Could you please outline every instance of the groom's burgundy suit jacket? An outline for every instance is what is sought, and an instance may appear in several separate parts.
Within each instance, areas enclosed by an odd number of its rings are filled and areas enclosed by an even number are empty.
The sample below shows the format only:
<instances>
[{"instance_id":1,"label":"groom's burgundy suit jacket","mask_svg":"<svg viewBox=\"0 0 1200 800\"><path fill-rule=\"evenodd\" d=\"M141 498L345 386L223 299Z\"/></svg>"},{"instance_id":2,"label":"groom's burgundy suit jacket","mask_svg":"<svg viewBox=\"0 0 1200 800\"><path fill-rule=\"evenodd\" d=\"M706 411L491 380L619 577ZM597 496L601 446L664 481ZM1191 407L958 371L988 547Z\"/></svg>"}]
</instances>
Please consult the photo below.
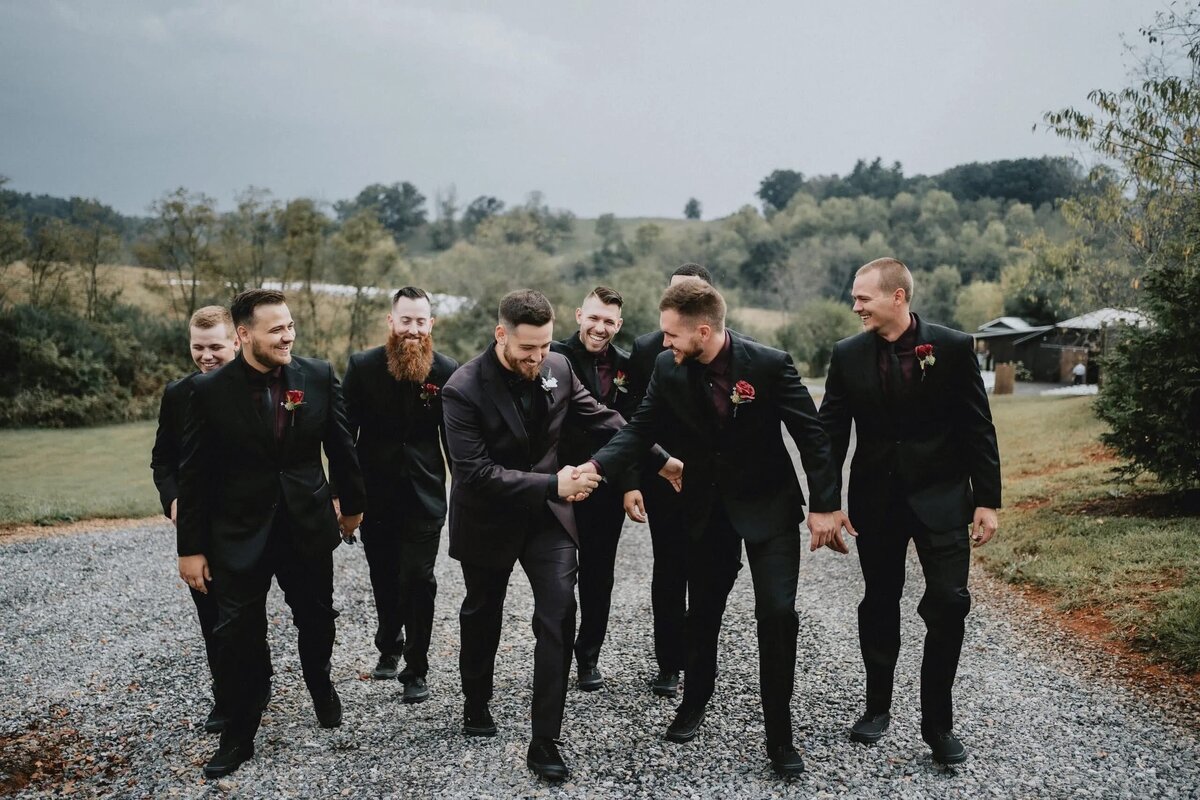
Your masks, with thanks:
<instances>
[{"instance_id":1,"label":"groom's burgundy suit jacket","mask_svg":"<svg viewBox=\"0 0 1200 800\"><path fill-rule=\"evenodd\" d=\"M878 336L869 330L838 342L832 354L820 415L833 443L833 467L839 483L850 440L851 421L855 425L856 445L850 473L848 507L851 523L867 531L886 526L887 500L899 491L920 521L931 530L942 531L970 524L975 507L999 508L1001 503L1001 476L998 449L988 401L975 356L972 336L924 321L917 317L916 344L932 344L934 363L923 370L917 367L902 397L888 400L879 370Z\"/></svg>"},{"instance_id":2,"label":"groom's burgundy suit jacket","mask_svg":"<svg viewBox=\"0 0 1200 800\"><path fill-rule=\"evenodd\" d=\"M540 377L534 391L546 393L539 401L547 403L543 429L533 436L527 430L508 387L508 375L489 349L456 370L442 390L443 415L452 471L449 517L449 555L465 563L497 569L512 568L522 548L525 536L542 523L548 510L578 546L578 538L572 506L557 495L557 472L560 468L559 441L568 419L589 435L604 436L620 429L625 420L615 411L599 405L573 372L566 357L551 351L543 363L540 375L557 383L553 388L542 390Z\"/></svg>"},{"instance_id":3,"label":"groom's burgundy suit jacket","mask_svg":"<svg viewBox=\"0 0 1200 800\"><path fill-rule=\"evenodd\" d=\"M277 513L288 513L292 540L303 554L335 549L341 540L321 457L323 446L339 491L341 511L348 516L361 512L365 505L364 485L343 405L339 382L329 362L295 356L281 369L284 390L303 390L303 405L288 413L278 442L263 410L256 407L242 354L218 370L192 378L180 463L177 540L179 556L201 553L227 569L241 571L256 563L264 550Z\"/></svg>"}]
</instances>

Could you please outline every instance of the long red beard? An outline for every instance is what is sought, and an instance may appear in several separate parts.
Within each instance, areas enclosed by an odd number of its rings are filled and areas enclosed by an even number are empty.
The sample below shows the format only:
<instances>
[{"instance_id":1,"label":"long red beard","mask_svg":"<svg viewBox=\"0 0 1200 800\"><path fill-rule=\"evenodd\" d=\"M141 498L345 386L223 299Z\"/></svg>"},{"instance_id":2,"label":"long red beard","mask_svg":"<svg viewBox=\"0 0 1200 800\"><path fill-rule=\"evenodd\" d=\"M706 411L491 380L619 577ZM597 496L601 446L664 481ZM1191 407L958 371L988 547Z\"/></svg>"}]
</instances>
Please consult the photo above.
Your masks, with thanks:
<instances>
[{"instance_id":1,"label":"long red beard","mask_svg":"<svg viewBox=\"0 0 1200 800\"><path fill-rule=\"evenodd\" d=\"M398 381L422 382L428 375L432 366L434 353L432 335L423 333L418 339L413 339L390 332L386 346L388 372Z\"/></svg>"}]
</instances>

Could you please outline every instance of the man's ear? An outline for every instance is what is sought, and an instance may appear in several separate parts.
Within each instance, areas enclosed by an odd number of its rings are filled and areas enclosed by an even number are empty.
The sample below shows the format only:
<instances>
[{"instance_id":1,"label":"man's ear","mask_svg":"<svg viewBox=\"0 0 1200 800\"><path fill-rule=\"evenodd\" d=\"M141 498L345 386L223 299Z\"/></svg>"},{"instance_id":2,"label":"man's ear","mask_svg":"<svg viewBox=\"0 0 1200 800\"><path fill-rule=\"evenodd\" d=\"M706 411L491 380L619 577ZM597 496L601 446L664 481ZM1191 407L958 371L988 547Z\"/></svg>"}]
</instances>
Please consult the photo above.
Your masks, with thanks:
<instances>
[{"instance_id":1,"label":"man's ear","mask_svg":"<svg viewBox=\"0 0 1200 800\"><path fill-rule=\"evenodd\" d=\"M506 340L506 331L503 324L497 324L494 332L494 336L497 341L503 345Z\"/></svg>"}]
</instances>

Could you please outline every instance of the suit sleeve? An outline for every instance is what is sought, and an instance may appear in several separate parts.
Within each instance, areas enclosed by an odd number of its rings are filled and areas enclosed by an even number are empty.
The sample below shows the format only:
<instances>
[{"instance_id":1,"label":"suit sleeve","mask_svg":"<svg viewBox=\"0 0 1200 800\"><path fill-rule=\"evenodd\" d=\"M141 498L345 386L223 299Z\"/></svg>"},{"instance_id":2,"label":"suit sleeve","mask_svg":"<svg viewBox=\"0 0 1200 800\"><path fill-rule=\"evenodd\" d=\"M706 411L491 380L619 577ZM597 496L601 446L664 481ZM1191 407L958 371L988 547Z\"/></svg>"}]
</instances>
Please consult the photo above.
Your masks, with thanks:
<instances>
[{"instance_id":1,"label":"suit sleeve","mask_svg":"<svg viewBox=\"0 0 1200 800\"><path fill-rule=\"evenodd\" d=\"M997 508L1001 507L1001 473L997 440L987 395L969 338L960 346L956 346L954 353L954 374L959 385L954 387L955 395L960 400L956 404L958 428L968 467L976 507Z\"/></svg>"},{"instance_id":2,"label":"suit sleeve","mask_svg":"<svg viewBox=\"0 0 1200 800\"><path fill-rule=\"evenodd\" d=\"M178 474L177 549L179 557L207 553L211 529L211 520L205 499L208 495L205 484L212 477L212 445L208 430L207 410L194 381L186 392L183 434Z\"/></svg>"},{"instance_id":3,"label":"suit sleeve","mask_svg":"<svg viewBox=\"0 0 1200 800\"><path fill-rule=\"evenodd\" d=\"M520 504L532 508L540 506L550 496L556 496L557 476L506 468L495 462L489 454L480 418L481 410L456 387L448 384L443 388L442 397L443 423L454 480L483 498ZM555 491L551 495L548 481L554 481Z\"/></svg>"},{"instance_id":4,"label":"suit sleeve","mask_svg":"<svg viewBox=\"0 0 1200 800\"><path fill-rule=\"evenodd\" d=\"M832 473L832 449L829 436L824 427L815 405L796 369L790 355L785 355L776 388L781 419L797 446L809 485L809 509L814 512L831 512L841 508L839 484Z\"/></svg>"},{"instance_id":5,"label":"suit sleeve","mask_svg":"<svg viewBox=\"0 0 1200 800\"><path fill-rule=\"evenodd\" d=\"M330 395L329 410L322 442L329 464L332 486L337 487L340 509L343 515L352 516L363 512L366 504L365 487L354 444L354 438L348 421L340 383L331 365L327 364Z\"/></svg>"},{"instance_id":6,"label":"suit sleeve","mask_svg":"<svg viewBox=\"0 0 1200 800\"><path fill-rule=\"evenodd\" d=\"M663 412L658 397L657 370L651 376L644 397L633 416L593 458L599 464L605 475L619 476L637 467L655 445L655 438L659 417ZM659 447L657 452L666 455Z\"/></svg>"},{"instance_id":7,"label":"suit sleeve","mask_svg":"<svg viewBox=\"0 0 1200 800\"><path fill-rule=\"evenodd\" d=\"M160 405L157 430L151 456L151 467L154 482L158 492L164 516L171 518L170 508L172 503L179 496L178 475L181 450L178 421L182 411L180 402L184 389L176 390L174 384L167 384Z\"/></svg>"},{"instance_id":8,"label":"suit sleeve","mask_svg":"<svg viewBox=\"0 0 1200 800\"><path fill-rule=\"evenodd\" d=\"M443 451L447 464L448 469L453 473L453 461L451 460L449 443L447 438L445 421L444 390L445 385L453 375L460 365L456 360L449 358L449 368L442 380L442 385L443 389L442 400L439 404L439 408L441 412L441 418L439 421L439 434Z\"/></svg>"},{"instance_id":9,"label":"suit sleeve","mask_svg":"<svg viewBox=\"0 0 1200 800\"><path fill-rule=\"evenodd\" d=\"M361 385L360 368L356 367L356 359L354 355L350 357L342 383L342 392L348 429L353 441L357 442L363 417L363 393Z\"/></svg>"},{"instance_id":10,"label":"suit sleeve","mask_svg":"<svg viewBox=\"0 0 1200 800\"><path fill-rule=\"evenodd\" d=\"M843 469L849 446L852 418L852 413L845 384L839 348L834 347L826 379L825 390L819 413L821 422L830 439L831 453L829 464L830 476L834 483L840 499Z\"/></svg>"}]
</instances>

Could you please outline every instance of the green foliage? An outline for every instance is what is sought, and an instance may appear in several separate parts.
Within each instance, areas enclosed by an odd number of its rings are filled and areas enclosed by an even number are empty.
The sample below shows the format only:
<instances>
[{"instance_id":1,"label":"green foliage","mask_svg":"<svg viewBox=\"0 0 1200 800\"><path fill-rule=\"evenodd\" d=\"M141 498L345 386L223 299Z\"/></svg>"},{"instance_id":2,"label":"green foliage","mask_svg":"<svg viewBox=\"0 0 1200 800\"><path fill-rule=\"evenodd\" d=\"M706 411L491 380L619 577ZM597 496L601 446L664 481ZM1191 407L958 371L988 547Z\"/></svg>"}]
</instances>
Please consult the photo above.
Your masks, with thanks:
<instances>
[{"instance_id":1,"label":"green foliage","mask_svg":"<svg viewBox=\"0 0 1200 800\"><path fill-rule=\"evenodd\" d=\"M957 269L948 265L940 265L930 272L914 272L914 293L912 308L927 321L951 327L957 327L955 308L962 282L961 275Z\"/></svg>"},{"instance_id":2,"label":"green foliage","mask_svg":"<svg viewBox=\"0 0 1200 800\"><path fill-rule=\"evenodd\" d=\"M827 370L834 345L840 340L859 332L862 323L847 305L826 299L810 301L798 311L794 320L777 332L777 340L781 348L791 353L794 359L807 365L806 375L816 377L823 376Z\"/></svg>"},{"instance_id":3,"label":"green foliage","mask_svg":"<svg viewBox=\"0 0 1200 800\"><path fill-rule=\"evenodd\" d=\"M462 215L461 224L461 232L464 237L470 238L476 229L482 222L503 212L505 204L494 196L479 196L469 204Z\"/></svg>"},{"instance_id":4,"label":"green foliage","mask_svg":"<svg viewBox=\"0 0 1200 800\"><path fill-rule=\"evenodd\" d=\"M702 209L700 201L693 197L686 202L684 209L684 215L686 219L692 219L697 220L701 219Z\"/></svg>"},{"instance_id":5,"label":"green foliage","mask_svg":"<svg viewBox=\"0 0 1200 800\"><path fill-rule=\"evenodd\" d=\"M426 222L425 197L412 183L406 181L389 185L373 184L366 187L352 200L335 202L334 208L340 220L345 221L364 211L370 211L384 228L389 231L398 244L407 240L416 229Z\"/></svg>"},{"instance_id":6,"label":"green foliage","mask_svg":"<svg viewBox=\"0 0 1200 800\"><path fill-rule=\"evenodd\" d=\"M117 306L104 320L92 321L68 311L20 304L0 314L0 427L42 426L73 427L146 418L156 410L164 383L187 372L183 332L128 306Z\"/></svg>"},{"instance_id":7,"label":"green foliage","mask_svg":"<svg viewBox=\"0 0 1200 800\"><path fill-rule=\"evenodd\" d=\"M1079 194L1084 188L1082 171L1076 160L1066 157L1042 157L956 165L935 177L936 184L960 200L976 200L986 197L1017 201L1034 207Z\"/></svg>"},{"instance_id":8,"label":"green foliage","mask_svg":"<svg viewBox=\"0 0 1200 800\"><path fill-rule=\"evenodd\" d=\"M805 182L803 174L794 170L785 169L774 171L761 181L759 189L756 194L763 202L765 211L775 211L785 209L794 195L803 189Z\"/></svg>"},{"instance_id":9,"label":"green foliage","mask_svg":"<svg viewBox=\"0 0 1200 800\"><path fill-rule=\"evenodd\" d=\"M1004 296L1000 283L977 281L964 287L958 292L954 307L954 317L960 329L969 332L977 331L980 325L1002 315L1004 307Z\"/></svg>"}]
</instances>

